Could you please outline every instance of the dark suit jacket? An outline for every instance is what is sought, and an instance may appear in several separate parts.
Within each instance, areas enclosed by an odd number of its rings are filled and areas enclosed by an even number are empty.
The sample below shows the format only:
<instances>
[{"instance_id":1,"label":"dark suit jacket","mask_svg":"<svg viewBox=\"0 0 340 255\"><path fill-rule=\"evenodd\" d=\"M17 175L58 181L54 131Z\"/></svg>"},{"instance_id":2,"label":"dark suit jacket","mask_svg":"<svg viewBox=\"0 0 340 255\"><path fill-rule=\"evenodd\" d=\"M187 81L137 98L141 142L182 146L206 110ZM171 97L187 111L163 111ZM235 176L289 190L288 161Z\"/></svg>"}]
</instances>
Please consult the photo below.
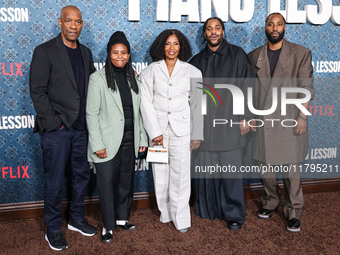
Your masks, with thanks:
<instances>
[{"instance_id":1,"label":"dark suit jacket","mask_svg":"<svg viewBox=\"0 0 340 255\"><path fill-rule=\"evenodd\" d=\"M256 49L248 54L249 59L253 66L255 74L258 79L255 87L256 109L269 109L272 104L272 90L274 87L278 88L278 95L281 95L281 88L286 87L298 87L306 89L310 91L313 99L314 94L313 79L313 71L311 51L300 45L289 42L285 39L272 78L270 74L270 68L267 53L268 44L266 44ZM272 127L272 121L266 121L263 127L257 128L257 132L253 134L253 158L262 162L269 164L281 164L298 163L304 160L308 152L308 130L302 135L295 135L295 127L284 127L278 122ZM294 105L287 105L287 113L284 117L281 112L281 100L278 100L278 104L276 109L272 114L265 116L259 116L258 118L264 120L276 119L281 121L285 119L297 119L300 110ZM298 98L301 96L297 93L289 93L289 98ZM286 125L291 125L291 123L286 123Z\"/></svg>"},{"instance_id":2,"label":"dark suit jacket","mask_svg":"<svg viewBox=\"0 0 340 255\"><path fill-rule=\"evenodd\" d=\"M64 45L60 33L57 37L36 47L34 51L30 69L30 93L37 114L34 132L39 132L40 136L45 131L49 132L62 124L69 129L78 117L80 103L78 89L69 57L66 49ZM87 93L89 75L96 70L93 64L92 53L86 46L78 43L82 54L85 74L85 96Z\"/></svg>"}]
</instances>

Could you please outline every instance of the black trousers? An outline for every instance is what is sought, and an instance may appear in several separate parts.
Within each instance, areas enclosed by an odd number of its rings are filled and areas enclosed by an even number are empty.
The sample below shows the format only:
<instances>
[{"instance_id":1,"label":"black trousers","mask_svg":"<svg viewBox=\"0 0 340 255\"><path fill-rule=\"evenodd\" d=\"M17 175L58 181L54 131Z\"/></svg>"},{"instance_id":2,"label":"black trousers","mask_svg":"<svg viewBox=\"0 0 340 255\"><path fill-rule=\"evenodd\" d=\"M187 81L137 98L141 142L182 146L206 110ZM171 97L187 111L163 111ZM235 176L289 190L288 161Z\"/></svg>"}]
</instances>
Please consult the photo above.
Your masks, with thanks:
<instances>
[{"instance_id":1,"label":"black trousers","mask_svg":"<svg viewBox=\"0 0 340 255\"><path fill-rule=\"evenodd\" d=\"M228 221L235 221L243 224L246 218L242 173L235 173L228 175L228 173L223 173L221 178L201 178L197 180L197 196L195 213L202 218L214 220L215 218L223 219L223 217ZM233 151L219 152L213 152L203 151L199 152L199 164L203 166L214 166L217 164L220 166L229 166L227 165L235 166L238 170L242 164L242 157L243 149L238 149Z\"/></svg>"},{"instance_id":2,"label":"black trousers","mask_svg":"<svg viewBox=\"0 0 340 255\"><path fill-rule=\"evenodd\" d=\"M124 134L122 143L117 153L114 158L106 162L100 163L95 163L97 174L97 183L99 195L101 210L104 226L106 229L113 230L116 228L116 220L128 220L130 213L133 197L135 163L133 131L125 131Z\"/></svg>"}]
</instances>

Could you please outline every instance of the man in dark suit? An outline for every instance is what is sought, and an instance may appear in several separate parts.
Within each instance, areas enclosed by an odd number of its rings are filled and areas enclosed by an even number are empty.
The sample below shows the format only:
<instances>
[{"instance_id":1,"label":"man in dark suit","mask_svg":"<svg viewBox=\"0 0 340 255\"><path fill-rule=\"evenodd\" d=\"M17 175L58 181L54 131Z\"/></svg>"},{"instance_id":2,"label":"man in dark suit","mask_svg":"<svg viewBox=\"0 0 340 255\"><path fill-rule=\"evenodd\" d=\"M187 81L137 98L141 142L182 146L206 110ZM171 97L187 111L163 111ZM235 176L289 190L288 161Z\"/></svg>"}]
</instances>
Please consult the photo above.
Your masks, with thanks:
<instances>
[{"instance_id":1,"label":"man in dark suit","mask_svg":"<svg viewBox=\"0 0 340 255\"><path fill-rule=\"evenodd\" d=\"M300 219L304 201L303 196L300 177L299 163L304 160L308 152L308 125L306 112L292 105L288 105L286 114L281 113L281 105L278 105L276 109L272 114L258 117L265 122L264 126L256 129L252 128L255 132L253 138L253 158L266 165L282 166L292 170L282 172L285 191L283 206L284 214L288 221L287 226L287 230L291 232L298 232L301 230ZM268 43L252 51L248 56L254 68L255 75L258 79L255 89L255 97L257 101L257 109L263 110L271 107L273 99L271 95L274 88L280 90L287 87L303 88L309 91L312 98L314 94L312 58L311 51L300 45L289 42L284 39L286 28L284 17L278 13L273 13L267 17L265 25L265 32L268 39ZM267 219L271 217L273 211L278 207L280 200L280 196L276 178L276 173L268 171L260 174L266 194L262 199L262 207L258 212L258 218ZM295 120L296 126L285 127L277 124L272 126L271 122L266 120L279 120L280 122L286 119ZM297 99L303 96L298 93L290 93L288 97ZM304 108L308 110L309 100L303 103Z\"/></svg>"},{"instance_id":2,"label":"man in dark suit","mask_svg":"<svg viewBox=\"0 0 340 255\"><path fill-rule=\"evenodd\" d=\"M45 179L44 194L45 205L44 212L47 231L45 238L52 250L63 250L69 248L61 232L62 220L62 206L60 192L62 186L65 168L69 159L72 171L72 201L70 209L70 220L68 224L68 229L79 232L87 236L92 236L97 233L97 229L86 222L84 218L84 208L83 203L85 198L86 190L91 174L87 160L87 135L85 113L85 105L89 75L95 71L91 51L77 40L81 32L83 24L81 12L76 6L67 6L62 9L58 22L62 32L53 39L35 48L30 69L30 93L37 115L34 131L41 135L41 143L43 154L44 175Z\"/></svg>"}]
</instances>

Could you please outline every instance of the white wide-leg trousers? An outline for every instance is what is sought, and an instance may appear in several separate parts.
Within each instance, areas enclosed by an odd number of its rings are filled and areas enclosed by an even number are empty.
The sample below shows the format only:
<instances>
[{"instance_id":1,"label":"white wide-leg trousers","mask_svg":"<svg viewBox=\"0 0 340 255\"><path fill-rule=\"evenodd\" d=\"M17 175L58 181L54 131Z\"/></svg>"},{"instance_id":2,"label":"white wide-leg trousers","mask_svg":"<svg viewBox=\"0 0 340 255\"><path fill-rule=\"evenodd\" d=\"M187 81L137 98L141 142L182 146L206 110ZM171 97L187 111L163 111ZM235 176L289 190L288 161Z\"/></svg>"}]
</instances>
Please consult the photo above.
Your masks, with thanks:
<instances>
[{"instance_id":1,"label":"white wide-leg trousers","mask_svg":"<svg viewBox=\"0 0 340 255\"><path fill-rule=\"evenodd\" d=\"M173 132L169 124L164 136L164 140L163 142L164 146L168 148L169 156L169 160L168 164L154 163L152 165L153 174L156 198L158 207L161 213L160 221L164 223L172 221L178 230L191 227L191 223L189 202L191 189L190 168L190 135L178 137Z\"/></svg>"}]
</instances>

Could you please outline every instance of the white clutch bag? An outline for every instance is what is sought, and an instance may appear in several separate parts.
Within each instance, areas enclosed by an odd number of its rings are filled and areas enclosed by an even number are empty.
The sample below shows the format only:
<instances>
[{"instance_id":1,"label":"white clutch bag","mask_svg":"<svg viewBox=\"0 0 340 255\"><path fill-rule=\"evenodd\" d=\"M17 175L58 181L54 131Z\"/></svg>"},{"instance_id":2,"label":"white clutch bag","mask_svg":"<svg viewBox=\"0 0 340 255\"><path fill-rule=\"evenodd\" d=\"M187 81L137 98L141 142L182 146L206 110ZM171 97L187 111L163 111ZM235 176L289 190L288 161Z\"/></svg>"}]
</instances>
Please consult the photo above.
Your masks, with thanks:
<instances>
[{"instance_id":1,"label":"white clutch bag","mask_svg":"<svg viewBox=\"0 0 340 255\"><path fill-rule=\"evenodd\" d=\"M162 146L154 146L148 148L148 151L146 159L147 162L162 163L168 163L168 149Z\"/></svg>"}]
</instances>

